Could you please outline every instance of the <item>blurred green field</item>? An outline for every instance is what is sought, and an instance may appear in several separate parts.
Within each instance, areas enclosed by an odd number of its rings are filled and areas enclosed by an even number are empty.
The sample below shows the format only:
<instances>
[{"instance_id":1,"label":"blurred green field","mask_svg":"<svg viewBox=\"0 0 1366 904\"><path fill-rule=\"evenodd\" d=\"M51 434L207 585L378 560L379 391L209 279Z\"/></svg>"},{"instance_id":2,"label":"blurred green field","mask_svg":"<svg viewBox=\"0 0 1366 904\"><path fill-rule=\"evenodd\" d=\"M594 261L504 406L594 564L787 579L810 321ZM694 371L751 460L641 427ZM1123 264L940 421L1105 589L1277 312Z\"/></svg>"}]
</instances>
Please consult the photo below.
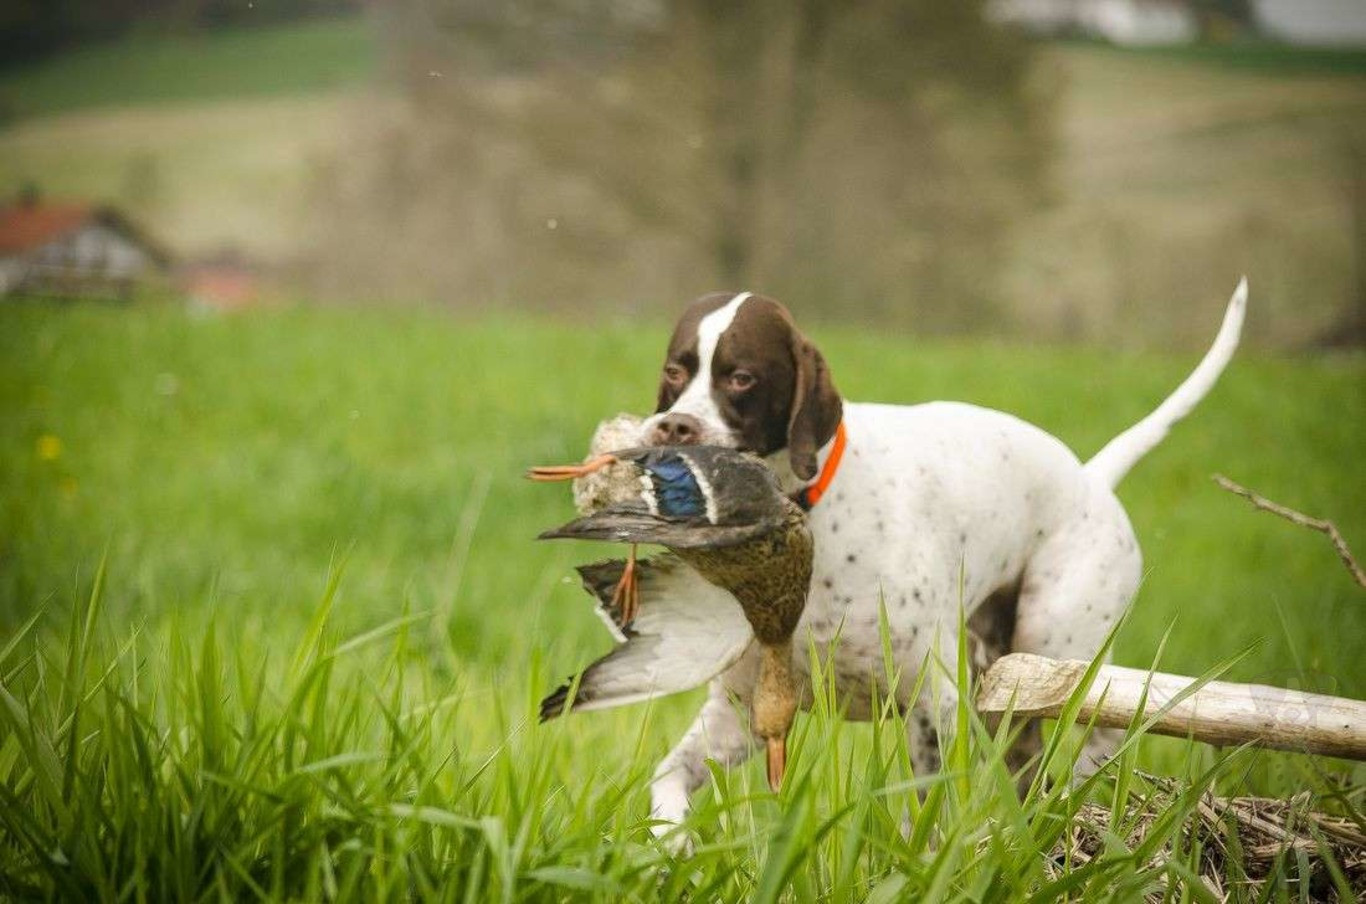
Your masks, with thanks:
<instances>
[{"instance_id":1,"label":"blurred green field","mask_svg":"<svg viewBox=\"0 0 1366 904\"><path fill-rule=\"evenodd\" d=\"M456 318L428 311L285 309L207 318L169 307L8 305L0 313L0 639L38 614L32 637L1 645L0 778L12 813L32 812L49 761L51 830L11 822L11 854L0 862L0 891L29 894L68 872L13 852L56 844L73 861L67 894L327 896L502 894L506 900L696 895L777 900L762 889L860 899L876 886L938 898L973 897L972 883L1008 868L1018 889L1043 883L1037 852L945 864L973 848L984 821L1018 817L981 766L974 805L953 804L938 849L889 847L909 786L898 785L895 718L879 732L822 716L799 719L794 774L820 776L777 807L751 765L704 795L696 867L653 880L661 856L646 843L647 773L692 717L697 695L536 727L534 703L547 688L610 644L569 573L594 551L531 540L570 513L568 494L520 479L527 464L576 458L599 417L648 407L665 325ZM1206 403L1121 486L1146 554L1148 576L1117 650L1120 663L1147 666L1168 629L1164 668L1198 675L1254 644L1232 677L1366 697L1366 607L1324 538L1252 511L1208 482L1218 470L1284 502L1334 519L1359 550L1366 545L1366 357L1292 359L1242 354ZM950 397L1010 410L1054 432L1085 457L1156 404L1194 364L1193 357L919 341L913 337L818 329L815 333L847 397L908 402ZM1276 794L1326 786L1345 766L1288 755L1250 754L1220 771L1221 786ZM1162 773L1190 776L1215 761L1212 750L1153 740L1138 762ZM90 596L102 558L107 563L97 616L81 629L80 602ZM69 708L85 691L87 736L78 744ZM331 577L339 574L325 625L316 621ZM378 630L339 654L325 644ZM1210 299L1205 318L1212 336L1223 299ZM200 814L176 829L164 820L177 811ZM1097 870L1086 887L1104 890L1112 873ZM62 640L74 608L76 642Z\"/></svg>"},{"instance_id":2,"label":"blurred green field","mask_svg":"<svg viewBox=\"0 0 1366 904\"><path fill-rule=\"evenodd\" d=\"M1332 73L1366 75L1366 50L1352 47L1307 47L1244 39L1230 42L1162 46L1116 47L1098 42L1070 41L1076 46L1092 46L1117 54L1127 54L1142 58L1163 58L1204 63L1225 67L1294 75Z\"/></svg>"},{"instance_id":3,"label":"blurred green field","mask_svg":"<svg viewBox=\"0 0 1366 904\"><path fill-rule=\"evenodd\" d=\"M266 310L232 318L194 318L172 309L52 309L20 305L3 312L4 522L0 529L0 613L11 626L44 600L69 601L77 575L87 581L100 555L110 555L110 606L135 621L162 618L190 599L209 599L247 623L263 614L253 601L290 591L310 601L335 557L350 562L338 612L352 627L394 614L405 601L415 608L451 607L451 640L461 652L504 662L506 648L542 619L551 637L576 624L596 634L595 622L576 606L577 590L558 586L575 551L526 541L568 509L562 494L521 482L524 465L577 456L599 416L649 407L657 348L638 337L666 333L622 324L603 329L519 320L467 321L424 312ZM1359 465L1366 438L1366 367L1360 355L1319 360L1270 359L1244 354L1211 398L1120 488L1147 552L1148 579L1122 660L1145 663L1166 624L1180 617L1169 664L1183 670L1260 638L1267 644L1247 670L1302 667L1342 678L1344 690L1366 697L1366 673L1356 652L1366 619L1324 539L1252 513L1207 482L1216 470L1307 511L1334 516L1349 537L1366 536L1366 477ZM1153 407L1183 376L1195 358L970 343L950 344L824 330L818 335L847 396L901 402L954 398L1011 411L1057 434L1083 457ZM277 628L291 607L271 606L268 623ZM45 436L60 444L60 455L44 460ZM485 617L501 601L516 618ZM1210 336L1219 312L1209 304Z\"/></svg>"},{"instance_id":4,"label":"blurred green field","mask_svg":"<svg viewBox=\"0 0 1366 904\"><path fill-rule=\"evenodd\" d=\"M362 18L347 18L259 28L240 28L182 35L135 34L119 41L80 48L35 65L0 71L0 108L6 117L31 117L95 107L122 107L332 91L365 82L374 77L379 58L377 38Z\"/></svg>"},{"instance_id":5,"label":"blurred green field","mask_svg":"<svg viewBox=\"0 0 1366 904\"><path fill-rule=\"evenodd\" d=\"M45 308L20 305L5 310L0 337L4 519L0 526L0 617L11 627L45 601L66 604L106 551L110 560L109 606L134 623L159 620L199 599L240 623L281 627L295 612L300 624L333 559L349 561L337 613L350 628L393 616L403 606L451 611L450 639L459 654L496 668L534 627L575 654L598 627L562 579L582 551L527 541L569 510L565 495L520 480L525 465L577 457L600 416L649 407L659 343L639 341L667 331L615 324L604 329L517 319L467 320L420 312L291 310L199 319L172 309ZM1255 513L1208 482L1215 470L1306 511L1334 517L1349 538L1365 538L1366 361L1360 355L1310 360L1241 355L1215 392L1120 488L1146 551L1148 575L1121 661L1146 664L1163 629L1176 620L1168 665L1190 670L1259 639L1265 644L1240 675L1299 668L1338 677L1343 691L1366 697L1366 668L1358 656L1366 615L1325 539ZM954 398L1010 411L1044 427L1085 457L1152 408L1186 374L1196 357L940 342L823 329L817 333L846 396L901 402ZM1211 299L1206 316L1212 336L1221 308ZM44 460L48 436L61 453Z\"/></svg>"},{"instance_id":6,"label":"blurred green field","mask_svg":"<svg viewBox=\"0 0 1366 904\"><path fill-rule=\"evenodd\" d=\"M356 115L354 96L372 83L379 69L379 38L363 19L348 19L253 29L231 29L191 35L137 35L116 42L79 49L32 66L0 71L0 184L8 195L31 183L52 197L118 204L175 254L193 256L232 250L266 262L294 259L306 244L312 208L309 194L319 171L346 145L349 125Z\"/></svg>"}]
</instances>

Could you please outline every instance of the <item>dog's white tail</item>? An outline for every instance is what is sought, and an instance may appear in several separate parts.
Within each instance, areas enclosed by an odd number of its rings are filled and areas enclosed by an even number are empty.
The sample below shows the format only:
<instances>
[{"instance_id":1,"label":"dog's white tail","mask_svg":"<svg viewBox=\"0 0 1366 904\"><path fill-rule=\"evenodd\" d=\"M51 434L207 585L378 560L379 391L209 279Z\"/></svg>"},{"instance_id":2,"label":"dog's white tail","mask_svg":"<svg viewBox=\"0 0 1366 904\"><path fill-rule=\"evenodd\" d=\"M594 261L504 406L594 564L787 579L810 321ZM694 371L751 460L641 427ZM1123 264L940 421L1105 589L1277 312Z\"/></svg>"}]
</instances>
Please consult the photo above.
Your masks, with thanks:
<instances>
[{"instance_id":1,"label":"dog's white tail","mask_svg":"<svg viewBox=\"0 0 1366 904\"><path fill-rule=\"evenodd\" d=\"M1163 440L1171 427L1187 415L1213 387L1237 348L1243 323L1248 291L1246 277L1238 285L1229 304L1221 327L1210 349L1187 379L1149 415L1114 438L1084 466L1087 472L1113 489L1139 460Z\"/></svg>"}]
</instances>

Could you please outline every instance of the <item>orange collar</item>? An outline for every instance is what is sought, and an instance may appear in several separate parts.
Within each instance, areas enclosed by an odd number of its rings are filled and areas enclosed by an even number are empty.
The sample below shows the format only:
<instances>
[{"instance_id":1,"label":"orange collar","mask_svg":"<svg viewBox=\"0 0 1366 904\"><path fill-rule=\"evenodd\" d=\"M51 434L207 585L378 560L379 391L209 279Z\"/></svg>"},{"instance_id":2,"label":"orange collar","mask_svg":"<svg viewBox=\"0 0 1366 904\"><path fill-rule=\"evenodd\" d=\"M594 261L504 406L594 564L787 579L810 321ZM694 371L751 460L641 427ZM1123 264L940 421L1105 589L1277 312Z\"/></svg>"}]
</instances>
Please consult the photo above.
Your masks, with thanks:
<instances>
[{"instance_id":1,"label":"orange collar","mask_svg":"<svg viewBox=\"0 0 1366 904\"><path fill-rule=\"evenodd\" d=\"M803 510L808 511L818 503L834 478L842 457L846 443L845 423L841 420L837 427L830 452L815 482L798 491L794 496L794 500Z\"/></svg>"}]
</instances>

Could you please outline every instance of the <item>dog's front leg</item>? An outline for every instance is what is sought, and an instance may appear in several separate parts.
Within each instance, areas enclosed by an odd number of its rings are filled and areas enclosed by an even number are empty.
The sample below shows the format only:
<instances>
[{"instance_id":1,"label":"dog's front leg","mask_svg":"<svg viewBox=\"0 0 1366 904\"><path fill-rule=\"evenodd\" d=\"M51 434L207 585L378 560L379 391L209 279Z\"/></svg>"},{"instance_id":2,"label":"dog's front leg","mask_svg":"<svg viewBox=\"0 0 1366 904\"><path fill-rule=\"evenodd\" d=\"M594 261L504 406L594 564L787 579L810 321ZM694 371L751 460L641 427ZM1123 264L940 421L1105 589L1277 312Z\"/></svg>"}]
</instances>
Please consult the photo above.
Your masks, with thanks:
<instances>
[{"instance_id":1,"label":"dog's front leg","mask_svg":"<svg viewBox=\"0 0 1366 904\"><path fill-rule=\"evenodd\" d=\"M679 854L688 850L688 839L678 828L690 810L689 798L708 778L707 759L713 759L726 768L743 762L756 750L756 740L748 724L751 692L757 673L757 654L752 646L736 665L710 683L708 697L693 723L680 741L656 768L651 787L653 831L657 838L667 838L666 844Z\"/></svg>"}]
</instances>

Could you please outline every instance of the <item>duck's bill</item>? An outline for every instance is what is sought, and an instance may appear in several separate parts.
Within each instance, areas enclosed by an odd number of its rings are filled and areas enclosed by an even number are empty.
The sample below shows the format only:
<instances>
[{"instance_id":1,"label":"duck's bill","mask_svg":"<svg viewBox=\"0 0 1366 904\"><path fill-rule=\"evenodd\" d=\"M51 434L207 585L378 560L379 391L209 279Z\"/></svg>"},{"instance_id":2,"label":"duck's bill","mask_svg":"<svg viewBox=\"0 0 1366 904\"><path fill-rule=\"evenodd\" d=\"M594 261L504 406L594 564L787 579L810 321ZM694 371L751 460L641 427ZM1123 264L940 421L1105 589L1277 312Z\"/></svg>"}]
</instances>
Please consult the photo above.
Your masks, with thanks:
<instances>
[{"instance_id":1,"label":"duck's bill","mask_svg":"<svg viewBox=\"0 0 1366 904\"><path fill-rule=\"evenodd\" d=\"M772 791L776 792L780 789L786 766L787 754L785 737L767 738L767 775L769 784Z\"/></svg>"}]
</instances>

